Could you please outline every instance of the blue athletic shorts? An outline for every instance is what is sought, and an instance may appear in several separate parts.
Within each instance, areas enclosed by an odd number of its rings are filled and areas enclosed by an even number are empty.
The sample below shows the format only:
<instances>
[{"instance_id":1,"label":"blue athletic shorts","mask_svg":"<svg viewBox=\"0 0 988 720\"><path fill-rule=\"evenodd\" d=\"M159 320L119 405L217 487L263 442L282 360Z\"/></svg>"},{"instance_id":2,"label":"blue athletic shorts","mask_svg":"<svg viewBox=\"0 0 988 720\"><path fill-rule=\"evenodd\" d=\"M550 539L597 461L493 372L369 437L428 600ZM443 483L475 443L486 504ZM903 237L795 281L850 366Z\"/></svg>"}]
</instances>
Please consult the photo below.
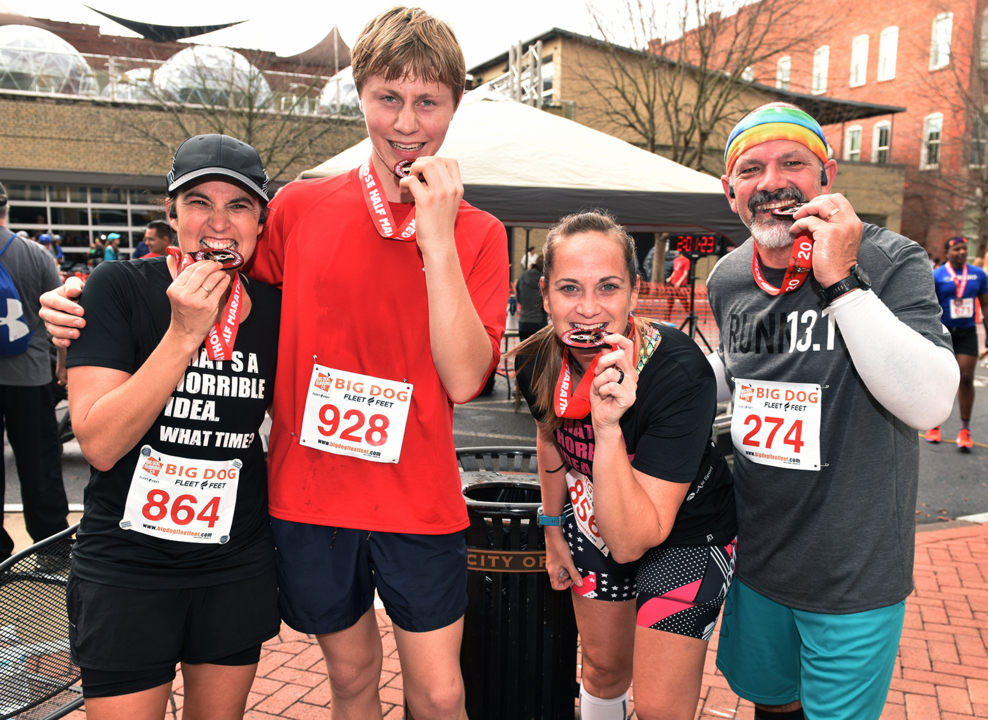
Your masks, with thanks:
<instances>
[{"instance_id":1,"label":"blue athletic shorts","mask_svg":"<svg viewBox=\"0 0 988 720\"><path fill-rule=\"evenodd\" d=\"M752 702L765 705L782 705L800 700L808 720L879 720L885 706L904 620L905 601L886 607L858 613L838 615L799 611L777 603L748 588L736 579L727 595L719 641L717 664L736 694Z\"/></svg>"},{"instance_id":2,"label":"blue athletic shorts","mask_svg":"<svg viewBox=\"0 0 988 720\"><path fill-rule=\"evenodd\" d=\"M279 603L282 619L295 630L309 634L323 634L341 631L354 625L373 605L375 587L394 625L409 632L428 632L448 626L462 617L466 608L467 553L464 532L441 535L387 533L299 523L272 518L280 594Z\"/></svg>"}]
</instances>

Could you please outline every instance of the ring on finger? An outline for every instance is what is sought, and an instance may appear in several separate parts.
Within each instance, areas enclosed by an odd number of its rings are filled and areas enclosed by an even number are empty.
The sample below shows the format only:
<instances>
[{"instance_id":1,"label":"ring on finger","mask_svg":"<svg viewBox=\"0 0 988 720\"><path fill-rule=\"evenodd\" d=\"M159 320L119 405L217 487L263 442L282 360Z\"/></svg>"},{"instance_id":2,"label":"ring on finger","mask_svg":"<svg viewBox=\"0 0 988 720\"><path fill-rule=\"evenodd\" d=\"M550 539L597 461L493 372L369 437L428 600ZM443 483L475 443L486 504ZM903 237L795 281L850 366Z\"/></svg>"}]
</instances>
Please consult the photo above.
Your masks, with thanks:
<instances>
[{"instance_id":1,"label":"ring on finger","mask_svg":"<svg viewBox=\"0 0 988 720\"><path fill-rule=\"evenodd\" d=\"M201 285L202 289L208 294L211 292L212 288L208 288L204 285Z\"/></svg>"},{"instance_id":2,"label":"ring on finger","mask_svg":"<svg viewBox=\"0 0 988 720\"><path fill-rule=\"evenodd\" d=\"M620 375L617 381L616 380L617 384L621 384L622 383L625 376L625 374L622 370L618 369Z\"/></svg>"},{"instance_id":3,"label":"ring on finger","mask_svg":"<svg viewBox=\"0 0 988 720\"><path fill-rule=\"evenodd\" d=\"M828 223L832 217L838 213L841 212L841 208L835 208L824 218Z\"/></svg>"}]
</instances>

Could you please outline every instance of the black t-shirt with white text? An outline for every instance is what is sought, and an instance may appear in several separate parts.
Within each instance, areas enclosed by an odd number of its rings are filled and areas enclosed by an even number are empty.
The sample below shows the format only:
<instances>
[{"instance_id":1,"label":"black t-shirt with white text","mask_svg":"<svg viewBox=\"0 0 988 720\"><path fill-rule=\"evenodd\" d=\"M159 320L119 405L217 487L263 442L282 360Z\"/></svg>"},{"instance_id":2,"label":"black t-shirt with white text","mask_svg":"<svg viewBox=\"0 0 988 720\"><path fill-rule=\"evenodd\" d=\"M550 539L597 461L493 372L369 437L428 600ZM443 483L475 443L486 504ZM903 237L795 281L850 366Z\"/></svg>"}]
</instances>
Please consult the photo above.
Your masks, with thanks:
<instances>
[{"instance_id":1,"label":"black t-shirt with white text","mask_svg":"<svg viewBox=\"0 0 988 720\"><path fill-rule=\"evenodd\" d=\"M670 482L691 484L664 546L727 545L737 533L732 476L728 465L711 438L711 430L716 411L716 381L711 367L693 340L673 327L656 324L646 327L646 333L658 344L646 343L651 352L640 370L636 401L619 420L632 467L640 472ZM594 436L590 414L581 419L565 419L562 427L555 431L556 440L568 465L593 480ZM536 420L541 420L545 414L537 407L532 387L534 370L539 361L527 362L529 356L519 356L518 384Z\"/></svg>"},{"instance_id":2,"label":"black t-shirt with white text","mask_svg":"<svg viewBox=\"0 0 988 720\"><path fill-rule=\"evenodd\" d=\"M267 472L259 430L271 401L276 365L281 298L280 290L240 276L253 305L248 316L240 323L230 361L209 361L203 344L159 416L141 440L106 473L93 469L85 494L85 510L74 551L73 573L89 581L126 587L163 589L207 586L249 578L271 569L275 558L267 509ZM172 281L164 257L102 264L90 275L81 298L87 324L68 350L68 367L99 366L134 374L157 347L171 323L171 307L165 291ZM158 537L120 528L132 479L144 445L158 453L193 460L242 462L229 541L221 543L195 543Z\"/></svg>"}]
</instances>

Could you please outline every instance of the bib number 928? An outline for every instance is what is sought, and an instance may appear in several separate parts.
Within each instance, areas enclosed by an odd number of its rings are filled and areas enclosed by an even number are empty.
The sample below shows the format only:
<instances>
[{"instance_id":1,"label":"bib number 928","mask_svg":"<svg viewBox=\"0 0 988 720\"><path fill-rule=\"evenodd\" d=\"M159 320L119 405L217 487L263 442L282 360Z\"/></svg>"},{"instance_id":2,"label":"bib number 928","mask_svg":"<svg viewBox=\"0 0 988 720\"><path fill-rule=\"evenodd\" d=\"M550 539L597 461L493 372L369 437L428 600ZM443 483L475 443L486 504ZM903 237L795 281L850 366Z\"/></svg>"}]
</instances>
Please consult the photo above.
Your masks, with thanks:
<instances>
[{"instance_id":1,"label":"bib number 928","mask_svg":"<svg viewBox=\"0 0 988 720\"><path fill-rule=\"evenodd\" d=\"M744 423L745 428L751 427L750 431L743 437L742 444L751 447L763 447L767 449L772 449L778 434L786 424L786 419L777 417L761 417L756 414L750 414L745 418ZM781 442L792 447L794 453L798 453L805 444L802 440L802 432L803 420L797 419L792 421L784 433Z\"/></svg>"},{"instance_id":2,"label":"bib number 928","mask_svg":"<svg viewBox=\"0 0 988 720\"><path fill-rule=\"evenodd\" d=\"M342 422L345 426L339 434L339 439L355 443L365 442L372 447L380 447L388 440L387 429L389 425L389 418L382 414L375 414L366 419L364 413L359 410L351 408L342 415ZM319 433L326 437L332 437L340 430L341 420L339 408L332 404L324 404L319 411ZM366 423L367 429L363 431Z\"/></svg>"},{"instance_id":3,"label":"bib number 928","mask_svg":"<svg viewBox=\"0 0 988 720\"><path fill-rule=\"evenodd\" d=\"M196 510L197 499L194 495L188 494L180 495L173 500L167 492L161 489L151 489L147 495L147 502L142 509L143 516L148 520L154 522L159 522L169 515L174 524L180 526L188 525L194 519L208 523L208 528L213 528L219 518L219 512L220 497L214 497L210 499L197 515Z\"/></svg>"}]
</instances>

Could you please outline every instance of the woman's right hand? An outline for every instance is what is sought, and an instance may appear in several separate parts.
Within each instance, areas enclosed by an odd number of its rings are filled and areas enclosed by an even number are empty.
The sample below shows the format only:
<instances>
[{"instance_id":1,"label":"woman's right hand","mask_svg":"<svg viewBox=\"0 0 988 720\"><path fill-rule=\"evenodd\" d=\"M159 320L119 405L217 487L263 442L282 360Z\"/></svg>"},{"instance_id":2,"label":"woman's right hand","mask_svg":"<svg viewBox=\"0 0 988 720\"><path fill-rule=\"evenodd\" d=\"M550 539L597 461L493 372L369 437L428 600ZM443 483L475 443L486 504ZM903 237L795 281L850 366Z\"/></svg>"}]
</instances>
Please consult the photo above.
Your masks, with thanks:
<instances>
[{"instance_id":1,"label":"woman's right hand","mask_svg":"<svg viewBox=\"0 0 988 720\"><path fill-rule=\"evenodd\" d=\"M231 281L229 274L223 270L220 263L205 260L194 263L177 275L166 291L172 308L171 330L199 345L216 322L221 309L220 304L224 294ZM174 259L170 256L167 261L170 269L174 268Z\"/></svg>"},{"instance_id":2,"label":"woman's right hand","mask_svg":"<svg viewBox=\"0 0 988 720\"><path fill-rule=\"evenodd\" d=\"M546 566L550 579L551 587L555 590L565 590L574 585L581 588L584 581L573 563L572 554L563 534L563 528L549 526L545 528L546 552L547 557Z\"/></svg>"},{"instance_id":3,"label":"woman's right hand","mask_svg":"<svg viewBox=\"0 0 988 720\"><path fill-rule=\"evenodd\" d=\"M47 292L40 296L41 308L38 315L44 320L46 329L53 336L53 344L61 348L67 348L73 339L79 338L79 328L85 327L85 321L81 316L85 313L77 301L82 289L82 281L75 277L69 277L63 286Z\"/></svg>"}]
</instances>

